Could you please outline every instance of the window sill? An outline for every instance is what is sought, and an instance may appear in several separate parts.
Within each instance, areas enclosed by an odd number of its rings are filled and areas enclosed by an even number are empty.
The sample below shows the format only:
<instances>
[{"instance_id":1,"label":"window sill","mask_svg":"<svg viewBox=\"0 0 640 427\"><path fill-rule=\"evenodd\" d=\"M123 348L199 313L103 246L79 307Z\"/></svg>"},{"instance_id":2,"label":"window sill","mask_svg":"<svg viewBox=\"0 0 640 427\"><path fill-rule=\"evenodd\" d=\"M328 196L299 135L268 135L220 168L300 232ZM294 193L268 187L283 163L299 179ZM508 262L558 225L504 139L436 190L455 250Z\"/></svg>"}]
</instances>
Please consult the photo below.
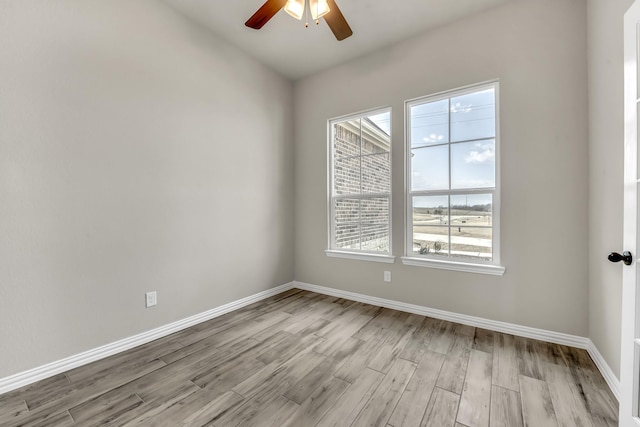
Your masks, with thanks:
<instances>
[{"instance_id":1,"label":"window sill","mask_svg":"<svg viewBox=\"0 0 640 427\"><path fill-rule=\"evenodd\" d=\"M343 251L333 250L325 250L325 254L329 257L349 259L355 260L368 261L387 263L391 264L395 262L395 257L390 255L377 254L367 253L360 253Z\"/></svg>"},{"instance_id":2,"label":"window sill","mask_svg":"<svg viewBox=\"0 0 640 427\"><path fill-rule=\"evenodd\" d=\"M492 275L501 276L505 273L506 268L502 266L485 264L476 264L470 263L430 259L411 257L402 257L402 263L406 265L442 269L457 271L468 272Z\"/></svg>"}]
</instances>

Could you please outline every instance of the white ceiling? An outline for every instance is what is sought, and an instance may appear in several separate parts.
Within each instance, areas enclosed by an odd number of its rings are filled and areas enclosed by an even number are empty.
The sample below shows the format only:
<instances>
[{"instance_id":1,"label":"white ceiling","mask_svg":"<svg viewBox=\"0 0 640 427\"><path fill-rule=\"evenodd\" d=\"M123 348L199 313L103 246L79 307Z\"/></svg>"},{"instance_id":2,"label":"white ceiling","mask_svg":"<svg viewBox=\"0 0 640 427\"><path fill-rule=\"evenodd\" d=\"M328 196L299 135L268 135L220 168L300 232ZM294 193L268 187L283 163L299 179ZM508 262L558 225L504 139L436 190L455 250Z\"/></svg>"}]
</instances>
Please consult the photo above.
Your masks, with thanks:
<instances>
[{"instance_id":1,"label":"white ceiling","mask_svg":"<svg viewBox=\"0 0 640 427\"><path fill-rule=\"evenodd\" d=\"M282 10L259 31L245 27L244 23L266 0L163 0L181 13L204 26L290 79L298 79L431 29L512 0L335 0L355 34L343 41L338 42L322 18L317 28L314 21L306 29L303 21L297 21Z\"/></svg>"}]
</instances>

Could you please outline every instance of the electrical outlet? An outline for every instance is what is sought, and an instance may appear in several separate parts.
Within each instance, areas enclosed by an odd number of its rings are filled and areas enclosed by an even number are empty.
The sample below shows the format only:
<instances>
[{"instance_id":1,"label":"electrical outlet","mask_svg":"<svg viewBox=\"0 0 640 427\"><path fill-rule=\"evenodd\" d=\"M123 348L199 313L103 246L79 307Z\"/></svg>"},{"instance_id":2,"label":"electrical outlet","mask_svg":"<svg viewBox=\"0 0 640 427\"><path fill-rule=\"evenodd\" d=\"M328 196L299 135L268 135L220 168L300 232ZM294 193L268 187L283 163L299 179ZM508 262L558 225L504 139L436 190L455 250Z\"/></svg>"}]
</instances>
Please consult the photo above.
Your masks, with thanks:
<instances>
[{"instance_id":1,"label":"electrical outlet","mask_svg":"<svg viewBox=\"0 0 640 427\"><path fill-rule=\"evenodd\" d=\"M387 282L391 282L391 272L389 271L384 271L384 281Z\"/></svg>"},{"instance_id":2,"label":"electrical outlet","mask_svg":"<svg viewBox=\"0 0 640 427\"><path fill-rule=\"evenodd\" d=\"M153 292L148 292L145 294L146 308L148 308L157 305L157 292L155 291L151 291Z\"/></svg>"}]
</instances>

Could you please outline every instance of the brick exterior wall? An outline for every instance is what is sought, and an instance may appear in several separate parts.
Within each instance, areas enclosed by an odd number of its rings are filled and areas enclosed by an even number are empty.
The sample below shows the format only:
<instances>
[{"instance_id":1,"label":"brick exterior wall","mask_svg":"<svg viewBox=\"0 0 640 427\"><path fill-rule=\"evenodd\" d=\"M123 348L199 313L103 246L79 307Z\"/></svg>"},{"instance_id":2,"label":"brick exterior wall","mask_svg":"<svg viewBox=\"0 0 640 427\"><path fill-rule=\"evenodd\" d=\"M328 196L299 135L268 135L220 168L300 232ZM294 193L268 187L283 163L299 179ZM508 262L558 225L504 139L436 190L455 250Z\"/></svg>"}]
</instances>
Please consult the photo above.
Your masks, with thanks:
<instances>
[{"instance_id":1,"label":"brick exterior wall","mask_svg":"<svg viewBox=\"0 0 640 427\"><path fill-rule=\"evenodd\" d=\"M362 198L344 198L336 199L334 208L336 229L335 240L337 248L385 252L389 252L389 215L390 209L389 202L391 175L389 149L390 137L366 119L362 119L363 130L368 127L378 132L363 132L362 144L360 147L360 134L350 130L359 128L359 120L336 124L334 132L334 190L336 195L343 196L351 194L376 194L380 197Z\"/></svg>"}]
</instances>

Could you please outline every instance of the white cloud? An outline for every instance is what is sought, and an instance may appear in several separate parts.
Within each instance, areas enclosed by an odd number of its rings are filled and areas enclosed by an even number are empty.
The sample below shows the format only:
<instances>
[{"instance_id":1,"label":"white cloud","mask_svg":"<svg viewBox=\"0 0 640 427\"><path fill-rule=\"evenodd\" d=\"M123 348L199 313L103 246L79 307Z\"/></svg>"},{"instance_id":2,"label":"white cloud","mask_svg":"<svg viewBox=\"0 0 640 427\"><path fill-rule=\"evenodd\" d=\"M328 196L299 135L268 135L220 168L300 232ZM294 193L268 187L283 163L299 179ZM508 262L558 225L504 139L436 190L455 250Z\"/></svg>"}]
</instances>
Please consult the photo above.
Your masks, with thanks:
<instances>
[{"instance_id":1,"label":"white cloud","mask_svg":"<svg viewBox=\"0 0 640 427\"><path fill-rule=\"evenodd\" d=\"M477 149L471 150L465 158L465 162L468 163L478 164L487 162L488 161L494 161L495 157L495 149L494 144L483 143L479 143L475 145Z\"/></svg>"},{"instance_id":2,"label":"white cloud","mask_svg":"<svg viewBox=\"0 0 640 427\"><path fill-rule=\"evenodd\" d=\"M444 139L444 135L440 134L431 133L428 137L423 138L423 141L427 143L435 143L440 142Z\"/></svg>"},{"instance_id":3,"label":"white cloud","mask_svg":"<svg viewBox=\"0 0 640 427\"><path fill-rule=\"evenodd\" d=\"M451 112L454 113L464 112L465 113L471 111L474 105L470 104L465 105L458 102L451 106Z\"/></svg>"}]
</instances>

